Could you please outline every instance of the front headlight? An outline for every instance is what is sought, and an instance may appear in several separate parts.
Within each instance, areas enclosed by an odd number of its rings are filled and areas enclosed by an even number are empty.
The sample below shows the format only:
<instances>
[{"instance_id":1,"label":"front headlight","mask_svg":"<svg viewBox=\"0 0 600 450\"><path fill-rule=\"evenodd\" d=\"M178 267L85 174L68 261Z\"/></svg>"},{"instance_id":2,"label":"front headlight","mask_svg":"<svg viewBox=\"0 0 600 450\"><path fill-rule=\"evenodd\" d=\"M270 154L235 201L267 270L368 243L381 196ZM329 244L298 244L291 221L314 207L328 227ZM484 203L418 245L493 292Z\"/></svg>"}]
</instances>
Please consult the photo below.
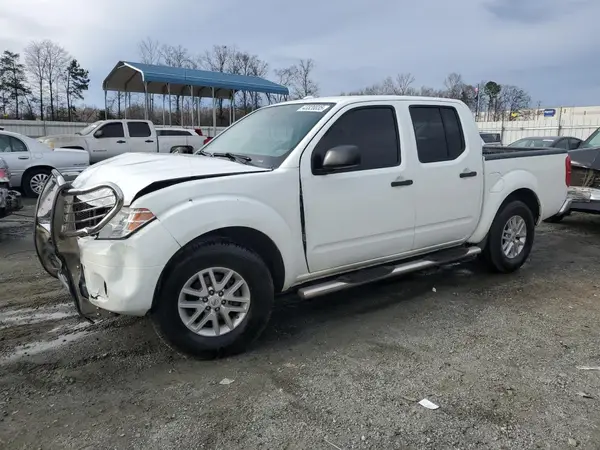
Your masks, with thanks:
<instances>
[{"instance_id":1,"label":"front headlight","mask_svg":"<svg viewBox=\"0 0 600 450\"><path fill-rule=\"evenodd\" d=\"M128 237L156 218L150 210L143 208L133 208L123 207L109 223L101 229L97 237L99 239L123 239Z\"/></svg>"}]
</instances>

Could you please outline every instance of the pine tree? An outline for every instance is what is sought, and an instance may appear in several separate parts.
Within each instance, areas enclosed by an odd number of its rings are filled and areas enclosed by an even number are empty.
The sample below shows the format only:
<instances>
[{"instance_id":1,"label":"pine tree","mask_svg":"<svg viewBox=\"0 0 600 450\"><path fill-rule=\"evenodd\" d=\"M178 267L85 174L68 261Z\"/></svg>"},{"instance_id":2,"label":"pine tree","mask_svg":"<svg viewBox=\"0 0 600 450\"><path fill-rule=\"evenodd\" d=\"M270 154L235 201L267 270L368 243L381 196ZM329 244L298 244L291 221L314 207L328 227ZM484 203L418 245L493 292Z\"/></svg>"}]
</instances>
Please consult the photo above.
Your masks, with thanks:
<instances>
[{"instance_id":1,"label":"pine tree","mask_svg":"<svg viewBox=\"0 0 600 450\"><path fill-rule=\"evenodd\" d=\"M20 54L5 50L0 58L0 90L3 94L3 112L6 116L6 103L4 95L6 94L8 98L14 101L16 118L19 119L19 106L23 98L31 92L26 83L25 67L20 61Z\"/></svg>"},{"instance_id":2,"label":"pine tree","mask_svg":"<svg viewBox=\"0 0 600 450\"><path fill-rule=\"evenodd\" d=\"M73 59L69 64L66 75L66 90L67 98L68 120L72 122L72 113L76 111L72 103L74 99L84 100L82 92L88 90L89 86L89 71L82 68L76 59Z\"/></svg>"}]
</instances>

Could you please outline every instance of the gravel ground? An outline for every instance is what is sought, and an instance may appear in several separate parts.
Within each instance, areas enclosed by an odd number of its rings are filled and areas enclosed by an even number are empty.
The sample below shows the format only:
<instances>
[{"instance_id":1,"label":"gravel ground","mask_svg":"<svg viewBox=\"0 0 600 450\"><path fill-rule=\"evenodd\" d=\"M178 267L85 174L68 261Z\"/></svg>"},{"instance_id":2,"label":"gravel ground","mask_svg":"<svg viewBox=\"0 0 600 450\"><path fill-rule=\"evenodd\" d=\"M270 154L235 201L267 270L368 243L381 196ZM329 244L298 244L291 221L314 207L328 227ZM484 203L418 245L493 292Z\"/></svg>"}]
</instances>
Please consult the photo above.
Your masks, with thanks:
<instances>
[{"instance_id":1,"label":"gravel ground","mask_svg":"<svg viewBox=\"0 0 600 450\"><path fill-rule=\"evenodd\" d=\"M475 263L452 266L309 301L288 297L278 302L270 325L251 353L224 360L204 362L184 358L162 346L145 319L117 318L90 326L76 317L61 284L44 273L34 255L31 233L31 204L22 214L0 221L0 448L87 449L346 449L536 449L600 448L600 370L582 370L582 366L600 367L600 218L576 215L557 225L544 225L539 228L531 260L516 274L502 276L485 274ZM416 403L425 397L441 407L429 410Z\"/></svg>"}]
</instances>

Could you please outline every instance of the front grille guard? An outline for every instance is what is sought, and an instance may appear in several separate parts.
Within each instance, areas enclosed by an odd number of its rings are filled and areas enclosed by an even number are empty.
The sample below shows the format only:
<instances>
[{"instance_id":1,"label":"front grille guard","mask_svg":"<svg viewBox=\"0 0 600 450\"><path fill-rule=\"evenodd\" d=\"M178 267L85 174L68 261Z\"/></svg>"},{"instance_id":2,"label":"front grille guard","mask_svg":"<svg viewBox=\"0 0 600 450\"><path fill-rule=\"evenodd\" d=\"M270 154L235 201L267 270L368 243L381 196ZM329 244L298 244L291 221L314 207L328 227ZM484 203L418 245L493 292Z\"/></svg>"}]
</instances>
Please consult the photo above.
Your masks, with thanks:
<instances>
[{"instance_id":1,"label":"front grille guard","mask_svg":"<svg viewBox=\"0 0 600 450\"><path fill-rule=\"evenodd\" d=\"M109 182L84 189L78 189L68 188L64 190L62 194L65 198L64 206L64 210L62 211L63 223L61 227L61 236L65 238L90 236L95 235L115 217L123 206L124 198L122 191L118 186ZM83 196L107 190L111 194L90 199L96 201L110 198L114 198L114 203L110 206L94 206L77 198ZM78 219L77 215L85 212L93 215L83 219ZM78 224L80 225L92 221L96 221L95 224L78 228ZM82 210L78 210L74 207L78 204L89 207Z\"/></svg>"},{"instance_id":2,"label":"front grille guard","mask_svg":"<svg viewBox=\"0 0 600 450\"><path fill-rule=\"evenodd\" d=\"M79 254L78 237L95 235L116 215L123 204L123 193L115 184L105 183L84 189L74 189L64 179L58 171L53 170L38 199L34 220L34 240L36 252L43 267L50 275L60 280L69 291L79 313L90 321L98 317L101 311L89 301L87 289ZM65 213L71 206L75 197L97 192L102 189L107 189L114 193L115 203L95 225L77 229L65 229Z\"/></svg>"}]
</instances>

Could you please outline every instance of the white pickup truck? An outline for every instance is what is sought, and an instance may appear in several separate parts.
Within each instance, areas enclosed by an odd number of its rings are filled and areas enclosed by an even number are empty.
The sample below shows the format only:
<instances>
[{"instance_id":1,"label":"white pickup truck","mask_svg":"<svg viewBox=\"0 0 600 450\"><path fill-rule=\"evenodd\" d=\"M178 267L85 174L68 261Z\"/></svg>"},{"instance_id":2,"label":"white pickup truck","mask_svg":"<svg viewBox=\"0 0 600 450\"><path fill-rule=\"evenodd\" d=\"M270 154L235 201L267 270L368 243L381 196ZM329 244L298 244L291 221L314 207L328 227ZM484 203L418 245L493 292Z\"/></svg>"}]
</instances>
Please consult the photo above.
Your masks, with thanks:
<instances>
[{"instance_id":1,"label":"white pickup truck","mask_svg":"<svg viewBox=\"0 0 600 450\"><path fill-rule=\"evenodd\" d=\"M483 149L471 111L459 100L387 96L352 96L293 101L264 107L242 118L194 155L179 156L128 154L91 166L69 185L55 172L40 198L36 215L36 246L41 264L68 287L80 313L89 317L104 311L129 315L150 315L159 333L176 348L204 359L243 351L259 335L268 322L276 293L295 291L305 299L409 272L479 256L493 270L506 273L516 270L526 261L533 244L536 224L558 213L566 202L569 160L565 149L523 151Z\"/></svg>"},{"instance_id":2,"label":"white pickup truck","mask_svg":"<svg viewBox=\"0 0 600 450\"><path fill-rule=\"evenodd\" d=\"M198 134L195 130L182 128L155 127L151 121L141 120L103 120L91 124L75 134L54 135L41 137L39 141L53 148L63 148L87 150L90 155L90 163L95 163L105 159L129 152L140 153L190 153L202 147L205 137Z\"/></svg>"}]
</instances>

